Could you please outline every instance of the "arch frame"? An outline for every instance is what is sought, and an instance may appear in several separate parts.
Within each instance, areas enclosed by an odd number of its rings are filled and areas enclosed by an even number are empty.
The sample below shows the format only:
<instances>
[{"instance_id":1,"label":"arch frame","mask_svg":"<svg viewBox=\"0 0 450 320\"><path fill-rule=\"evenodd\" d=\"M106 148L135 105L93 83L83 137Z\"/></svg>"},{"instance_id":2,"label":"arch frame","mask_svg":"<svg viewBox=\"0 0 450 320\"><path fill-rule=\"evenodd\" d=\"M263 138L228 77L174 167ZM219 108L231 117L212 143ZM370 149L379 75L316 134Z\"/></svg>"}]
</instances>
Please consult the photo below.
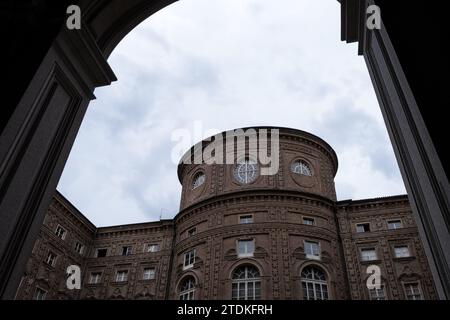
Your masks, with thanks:
<instances>
[{"instance_id":1,"label":"arch frame","mask_svg":"<svg viewBox=\"0 0 450 320\"><path fill-rule=\"evenodd\" d=\"M13 299L35 240L90 101L95 98L94 93L95 88L108 85L116 78L106 59L122 38L144 19L175 1L171 0L80 0L74 2L80 5L83 13L83 29L70 31L63 27L49 47L40 64L1 133L0 140L0 299ZM450 184L423 117L418 106L384 24L380 30L368 30L365 26L367 6L378 2L373 0L341 0L341 40L348 42L358 42L358 54L363 55L369 71L407 191L432 272L438 295L441 299L450 299ZM66 12L59 12L63 18Z\"/></svg>"}]
</instances>

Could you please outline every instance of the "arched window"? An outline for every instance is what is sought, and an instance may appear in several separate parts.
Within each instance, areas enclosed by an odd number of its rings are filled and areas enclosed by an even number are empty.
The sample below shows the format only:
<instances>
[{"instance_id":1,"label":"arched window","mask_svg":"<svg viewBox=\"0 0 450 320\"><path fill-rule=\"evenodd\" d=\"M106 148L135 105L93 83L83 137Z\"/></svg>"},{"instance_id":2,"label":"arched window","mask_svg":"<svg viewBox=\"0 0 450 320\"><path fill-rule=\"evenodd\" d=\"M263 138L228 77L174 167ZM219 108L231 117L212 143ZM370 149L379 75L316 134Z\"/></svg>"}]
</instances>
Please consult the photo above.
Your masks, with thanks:
<instances>
[{"instance_id":1,"label":"arched window","mask_svg":"<svg viewBox=\"0 0 450 320\"><path fill-rule=\"evenodd\" d=\"M180 282L179 291L180 291L179 296L180 300L194 300L195 288L195 279L191 276L189 276L182 280L181 284Z\"/></svg>"},{"instance_id":2,"label":"arched window","mask_svg":"<svg viewBox=\"0 0 450 320\"><path fill-rule=\"evenodd\" d=\"M309 266L304 268L301 274L301 280L303 292L303 298L306 300L328 300L328 288L326 276L324 271L317 267Z\"/></svg>"},{"instance_id":3,"label":"arched window","mask_svg":"<svg viewBox=\"0 0 450 320\"><path fill-rule=\"evenodd\" d=\"M291 171L295 173L307 176L312 176L312 171L310 167L306 162L301 160L296 160L298 161L293 162L291 166Z\"/></svg>"},{"instance_id":4,"label":"arched window","mask_svg":"<svg viewBox=\"0 0 450 320\"><path fill-rule=\"evenodd\" d=\"M256 300L261 299L261 281L260 274L257 268L253 266L249 265L244 265L246 266L241 266L235 269L232 275L232 300Z\"/></svg>"}]
</instances>

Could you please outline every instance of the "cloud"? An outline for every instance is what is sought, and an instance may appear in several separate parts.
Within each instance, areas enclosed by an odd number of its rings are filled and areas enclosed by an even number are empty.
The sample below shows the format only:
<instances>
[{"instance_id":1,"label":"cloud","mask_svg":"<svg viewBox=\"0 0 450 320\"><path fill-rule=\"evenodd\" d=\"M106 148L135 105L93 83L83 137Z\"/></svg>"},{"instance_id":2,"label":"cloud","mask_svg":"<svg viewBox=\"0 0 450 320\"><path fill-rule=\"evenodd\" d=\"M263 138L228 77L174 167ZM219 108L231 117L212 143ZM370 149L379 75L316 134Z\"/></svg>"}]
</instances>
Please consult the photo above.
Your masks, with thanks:
<instances>
[{"instance_id":1,"label":"cloud","mask_svg":"<svg viewBox=\"0 0 450 320\"><path fill-rule=\"evenodd\" d=\"M58 189L98 226L149 221L172 217L178 212L181 190L176 173L176 164L171 161L171 151L175 145L170 136L175 129L194 131L196 123L202 123L204 131L192 143L207 136L206 129L224 130L257 125L293 127L314 133L330 143L338 154L340 166L336 180L338 198L362 198L404 193L404 188L364 61L357 53L356 45L340 42L340 3L309 0L284 0L282 4L267 0L187 0L177 2L150 17L129 34L114 51L109 61L119 80L111 86L96 90L97 100L91 103L60 182Z\"/></svg>"}]
</instances>

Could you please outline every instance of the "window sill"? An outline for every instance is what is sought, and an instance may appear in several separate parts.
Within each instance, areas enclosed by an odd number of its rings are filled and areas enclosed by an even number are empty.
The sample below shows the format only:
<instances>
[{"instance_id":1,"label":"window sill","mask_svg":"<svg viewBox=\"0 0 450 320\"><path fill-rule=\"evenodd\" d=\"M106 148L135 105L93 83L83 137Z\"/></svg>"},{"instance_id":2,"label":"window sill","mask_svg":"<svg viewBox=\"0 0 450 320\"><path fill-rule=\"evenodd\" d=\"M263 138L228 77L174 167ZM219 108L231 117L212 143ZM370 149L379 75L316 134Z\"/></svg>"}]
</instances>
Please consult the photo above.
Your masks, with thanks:
<instances>
[{"instance_id":1,"label":"window sill","mask_svg":"<svg viewBox=\"0 0 450 320\"><path fill-rule=\"evenodd\" d=\"M95 287L104 285L100 282L98 283L87 283L86 286L91 287Z\"/></svg>"},{"instance_id":2,"label":"window sill","mask_svg":"<svg viewBox=\"0 0 450 320\"><path fill-rule=\"evenodd\" d=\"M415 259L415 257L413 256L410 256L406 257L394 257L394 259L392 260L399 262L407 261L411 261Z\"/></svg>"},{"instance_id":3,"label":"window sill","mask_svg":"<svg viewBox=\"0 0 450 320\"><path fill-rule=\"evenodd\" d=\"M380 259L377 259L373 260L361 260L360 263L364 265L379 264L381 263L381 260Z\"/></svg>"},{"instance_id":4,"label":"window sill","mask_svg":"<svg viewBox=\"0 0 450 320\"><path fill-rule=\"evenodd\" d=\"M321 257L319 256L314 255L310 255L306 254L306 258L312 260L321 260Z\"/></svg>"}]
</instances>

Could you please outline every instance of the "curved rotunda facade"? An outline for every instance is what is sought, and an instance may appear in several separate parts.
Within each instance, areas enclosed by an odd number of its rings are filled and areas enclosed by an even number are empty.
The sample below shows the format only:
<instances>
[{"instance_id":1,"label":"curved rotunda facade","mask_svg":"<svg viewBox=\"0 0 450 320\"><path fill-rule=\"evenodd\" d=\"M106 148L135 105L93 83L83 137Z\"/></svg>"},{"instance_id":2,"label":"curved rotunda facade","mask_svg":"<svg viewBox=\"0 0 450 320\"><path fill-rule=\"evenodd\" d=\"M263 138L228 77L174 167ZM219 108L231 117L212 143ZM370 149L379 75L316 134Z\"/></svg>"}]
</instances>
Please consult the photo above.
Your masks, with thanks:
<instances>
[{"instance_id":1,"label":"curved rotunda facade","mask_svg":"<svg viewBox=\"0 0 450 320\"><path fill-rule=\"evenodd\" d=\"M337 201L334 180L338 167L337 156L331 147L322 139L303 131L285 128L253 128L257 132L278 130L276 150L269 142L269 155L277 154L277 173L270 175L262 174L264 165L257 159L250 156L253 145L244 139L244 145L231 145L229 140L223 146L223 154L233 161L211 163L205 158L200 161L185 161L178 166L178 174L182 189L179 213L171 220L101 228L96 228L61 195L57 193L50 207L17 294L18 299L243 299L436 299L430 272L406 195L373 199ZM82 270L82 290L66 290L64 272L69 264L80 265ZM381 288L369 290L366 285L368 266L377 265L381 271ZM193 149L204 152L215 138L197 144ZM189 152L183 159L195 159Z\"/></svg>"},{"instance_id":2,"label":"curved rotunda facade","mask_svg":"<svg viewBox=\"0 0 450 320\"><path fill-rule=\"evenodd\" d=\"M279 166L276 175L259 175L260 165L257 160L233 158L233 164L202 164L180 165L179 178L182 184L181 211L174 219L177 227L174 248L174 266L177 276L172 279L172 287L177 288L187 274L199 284L197 296L205 299L220 298L231 299L244 297L268 299L279 299L302 298L301 272L306 268L320 271L324 280L323 291L324 298L347 299L342 251L339 250L338 227L335 220L334 205L336 198L334 179L338 164L336 155L330 146L319 138L300 130L281 129L279 136ZM185 254L193 249L198 261L186 269ZM254 288L251 293L248 286ZM247 141L246 150L250 149Z\"/></svg>"}]
</instances>

